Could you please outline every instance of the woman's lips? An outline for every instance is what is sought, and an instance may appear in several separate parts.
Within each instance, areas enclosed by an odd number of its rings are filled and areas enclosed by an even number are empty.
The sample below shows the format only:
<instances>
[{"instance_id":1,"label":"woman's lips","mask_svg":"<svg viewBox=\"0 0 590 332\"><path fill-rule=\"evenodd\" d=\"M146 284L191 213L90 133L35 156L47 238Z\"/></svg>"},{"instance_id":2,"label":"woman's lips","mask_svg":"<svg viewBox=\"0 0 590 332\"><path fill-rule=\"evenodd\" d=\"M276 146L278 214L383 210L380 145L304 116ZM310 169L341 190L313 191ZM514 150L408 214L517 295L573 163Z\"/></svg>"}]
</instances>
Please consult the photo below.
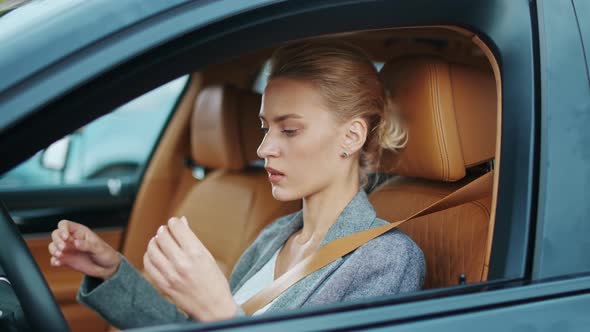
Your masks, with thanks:
<instances>
[{"instance_id":1,"label":"woman's lips","mask_svg":"<svg viewBox=\"0 0 590 332\"><path fill-rule=\"evenodd\" d=\"M270 174L269 175L269 181L274 184L276 184L281 181L284 177L284 175Z\"/></svg>"},{"instance_id":2,"label":"woman's lips","mask_svg":"<svg viewBox=\"0 0 590 332\"><path fill-rule=\"evenodd\" d=\"M274 184L278 183L279 182L285 177L284 173L281 172L270 167L265 167L265 170L268 172L269 176L269 181Z\"/></svg>"}]
</instances>

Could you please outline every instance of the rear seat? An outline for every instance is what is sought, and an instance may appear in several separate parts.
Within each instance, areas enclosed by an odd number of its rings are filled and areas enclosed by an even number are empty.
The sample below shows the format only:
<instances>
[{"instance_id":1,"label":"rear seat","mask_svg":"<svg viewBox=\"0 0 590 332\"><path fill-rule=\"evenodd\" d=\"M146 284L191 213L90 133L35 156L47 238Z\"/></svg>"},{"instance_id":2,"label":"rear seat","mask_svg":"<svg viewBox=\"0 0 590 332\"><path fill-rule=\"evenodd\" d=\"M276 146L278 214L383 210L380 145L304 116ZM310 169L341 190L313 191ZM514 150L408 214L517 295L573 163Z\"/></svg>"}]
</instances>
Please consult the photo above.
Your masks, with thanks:
<instances>
[{"instance_id":1,"label":"rear seat","mask_svg":"<svg viewBox=\"0 0 590 332\"><path fill-rule=\"evenodd\" d=\"M261 99L260 95L230 86L208 86L201 91L196 100L191 122L191 154L194 163L209 170L202 181L196 182L173 211L173 215L186 216L192 229L209 250L226 276L230 274L234 265L242 253L256 237L263 228L275 219L300 209L300 201L280 202L273 198L266 171L260 166L254 168L251 164L259 159L255 151L263 138L258 117Z\"/></svg>"}]
</instances>

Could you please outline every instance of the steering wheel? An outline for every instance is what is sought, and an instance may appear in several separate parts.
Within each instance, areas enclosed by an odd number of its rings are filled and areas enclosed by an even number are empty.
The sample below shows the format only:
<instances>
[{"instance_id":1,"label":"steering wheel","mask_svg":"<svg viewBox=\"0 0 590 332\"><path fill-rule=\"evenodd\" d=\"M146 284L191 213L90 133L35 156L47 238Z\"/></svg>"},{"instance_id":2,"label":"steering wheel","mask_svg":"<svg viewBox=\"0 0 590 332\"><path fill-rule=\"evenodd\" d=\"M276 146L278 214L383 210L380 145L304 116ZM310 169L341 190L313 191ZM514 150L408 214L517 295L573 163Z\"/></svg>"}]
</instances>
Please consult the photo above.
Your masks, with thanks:
<instances>
[{"instance_id":1,"label":"steering wheel","mask_svg":"<svg viewBox=\"0 0 590 332\"><path fill-rule=\"evenodd\" d=\"M0 263L10 281L31 328L36 331L69 331L69 327L46 282L19 231L3 203L0 200Z\"/></svg>"}]
</instances>

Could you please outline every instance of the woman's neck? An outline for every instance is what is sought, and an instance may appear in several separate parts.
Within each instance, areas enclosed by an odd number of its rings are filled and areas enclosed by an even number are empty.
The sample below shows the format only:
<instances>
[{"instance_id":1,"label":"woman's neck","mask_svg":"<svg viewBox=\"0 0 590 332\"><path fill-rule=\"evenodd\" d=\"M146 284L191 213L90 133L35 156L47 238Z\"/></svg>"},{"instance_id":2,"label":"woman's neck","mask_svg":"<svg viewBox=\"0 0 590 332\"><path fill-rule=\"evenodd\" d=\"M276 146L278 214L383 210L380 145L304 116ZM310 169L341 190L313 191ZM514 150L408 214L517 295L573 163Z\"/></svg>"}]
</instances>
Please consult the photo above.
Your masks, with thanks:
<instances>
[{"instance_id":1,"label":"woman's neck","mask_svg":"<svg viewBox=\"0 0 590 332\"><path fill-rule=\"evenodd\" d=\"M294 240L300 245L307 244L319 245L327 233L330 228L336 221L338 217L347 205L359 191L359 184L358 173L353 173L349 176L343 177L343 181L335 183L321 191L307 197L303 197L303 227Z\"/></svg>"}]
</instances>

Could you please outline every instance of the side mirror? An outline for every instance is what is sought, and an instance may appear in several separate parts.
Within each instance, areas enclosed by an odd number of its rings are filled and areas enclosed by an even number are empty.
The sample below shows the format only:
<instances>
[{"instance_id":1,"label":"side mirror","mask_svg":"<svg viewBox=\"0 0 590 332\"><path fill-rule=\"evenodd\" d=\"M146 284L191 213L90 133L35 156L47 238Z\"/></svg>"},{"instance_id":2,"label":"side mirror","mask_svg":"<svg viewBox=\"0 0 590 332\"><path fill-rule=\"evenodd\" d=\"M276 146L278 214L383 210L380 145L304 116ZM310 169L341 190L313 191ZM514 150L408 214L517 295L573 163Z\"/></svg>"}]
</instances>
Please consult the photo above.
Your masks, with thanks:
<instances>
[{"instance_id":1,"label":"side mirror","mask_svg":"<svg viewBox=\"0 0 590 332\"><path fill-rule=\"evenodd\" d=\"M43 151L41 157L41 166L44 168L57 171L63 171L66 165L70 146L71 138L70 136L66 136L52 144Z\"/></svg>"}]
</instances>

